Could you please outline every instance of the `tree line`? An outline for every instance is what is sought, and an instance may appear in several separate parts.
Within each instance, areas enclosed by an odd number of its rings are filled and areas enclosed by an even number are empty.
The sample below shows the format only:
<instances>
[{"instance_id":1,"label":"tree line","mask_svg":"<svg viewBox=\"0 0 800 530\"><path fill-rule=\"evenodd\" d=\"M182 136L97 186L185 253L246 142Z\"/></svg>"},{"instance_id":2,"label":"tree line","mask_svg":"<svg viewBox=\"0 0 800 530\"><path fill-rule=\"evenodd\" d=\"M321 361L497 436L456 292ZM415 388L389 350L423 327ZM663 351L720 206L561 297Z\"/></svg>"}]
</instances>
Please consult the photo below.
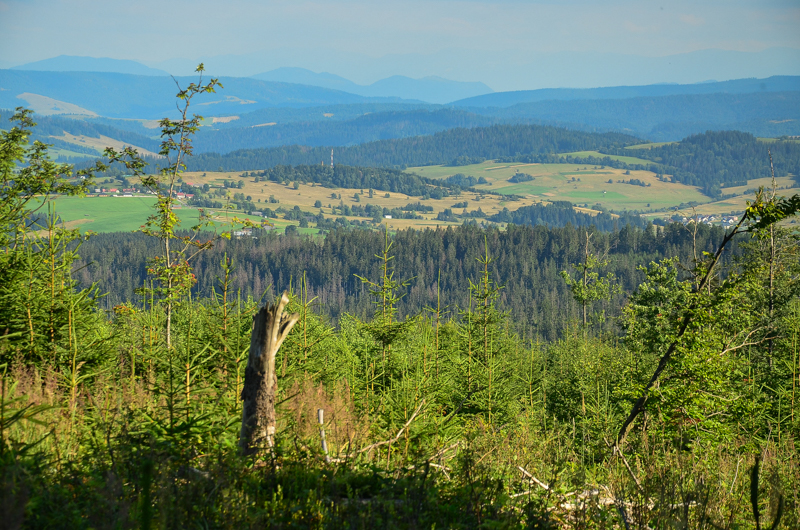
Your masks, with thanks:
<instances>
[{"instance_id":1,"label":"tree line","mask_svg":"<svg viewBox=\"0 0 800 530\"><path fill-rule=\"evenodd\" d=\"M375 141L358 145L335 148L335 162L347 165L398 168L439 164L448 164L460 157L484 160L533 153L551 153L599 149L603 147L622 146L640 143L639 139L628 135L616 133L588 133L550 126L528 125L495 125L490 127L462 128L451 129L427 136ZM313 165L329 161L331 147L282 146L268 149L252 149L238 150L227 154L205 153L198 154L188 161L188 169L194 171L244 171L269 168L279 165Z\"/></svg>"},{"instance_id":2,"label":"tree line","mask_svg":"<svg viewBox=\"0 0 800 530\"><path fill-rule=\"evenodd\" d=\"M749 133L738 131L709 131L704 133L690 136L679 142L635 150L615 149L603 149L604 153L627 156L634 155L654 162L653 166L647 166L647 170L663 174L671 174L674 181L702 188L708 196L717 197L725 192L725 187L746 186L749 180L770 177L770 152L776 177L793 176L800 184L800 143L791 140L761 141ZM624 165L625 169L638 169L636 165ZM609 162L611 168L619 165Z\"/></svg>"},{"instance_id":3,"label":"tree line","mask_svg":"<svg viewBox=\"0 0 800 530\"><path fill-rule=\"evenodd\" d=\"M495 258L491 270L498 283L506 285L499 301L500 307L509 310L515 326L528 337L557 338L577 316L577 308L558 272L582 261L583 251L582 240L586 232L592 233L593 251L608 256L607 272L615 274L624 293L631 293L644 277L638 267L666 257L678 256L684 261L696 253L711 252L723 232L721 228L698 225L696 234L678 223L664 227L620 225L606 233L589 226L580 228L568 224L561 228L511 225L506 230L486 229L471 225L427 230L401 230L393 237L397 277L411 280L397 308L406 315L414 308L435 305L437 297L454 311L468 302L462 285L476 274L479 265L476 259L485 245ZM374 258L383 243L383 232L371 230L340 230L332 230L322 240L305 237L280 235L273 231L257 231L254 237L225 241L199 256L194 267L197 283L193 291L199 296L209 296L223 272L220 267L225 255L232 261L232 289L257 299L269 288L272 294L295 286L304 277L310 295L319 297L317 311L338 323L345 313L363 316L368 315L371 305L369 293L355 275L377 275L379 265ZM136 293L147 281L147 268L142 258L155 251L154 243L142 234L98 234L82 244L80 257L76 263L78 284L86 288L96 282L108 295L100 302L106 309L131 301L144 302ZM617 316L624 296L599 304L609 317Z\"/></svg>"}]
</instances>

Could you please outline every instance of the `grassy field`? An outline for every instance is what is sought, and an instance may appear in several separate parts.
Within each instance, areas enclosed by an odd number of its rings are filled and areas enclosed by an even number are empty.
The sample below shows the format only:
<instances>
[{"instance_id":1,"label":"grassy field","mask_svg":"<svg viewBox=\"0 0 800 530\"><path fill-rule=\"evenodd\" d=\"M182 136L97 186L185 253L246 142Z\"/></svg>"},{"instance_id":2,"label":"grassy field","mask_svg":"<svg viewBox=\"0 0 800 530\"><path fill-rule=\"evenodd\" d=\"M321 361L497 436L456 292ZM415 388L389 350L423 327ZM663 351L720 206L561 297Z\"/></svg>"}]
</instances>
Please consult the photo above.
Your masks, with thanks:
<instances>
[{"instance_id":1,"label":"grassy field","mask_svg":"<svg viewBox=\"0 0 800 530\"><path fill-rule=\"evenodd\" d=\"M695 187L659 181L651 171L632 171L627 176L623 170L571 164L529 164L485 162L481 164L457 167L441 166L411 167L407 171L431 178L445 178L457 173L485 178L489 183L476 187L506 194L516 194L525 196L526 200L568 200L574 203L593 205L599 203L609 209L654 209L673 206L692 201L706 203L709 199ZM518 171L533 176L534 180L515 184L507 181ZM637 179L651 185L646 187L619 182L617 181Z\"/></svg>"},{"instance_id":2,"label":"grassy field","mask_svg":"<svg viewBox=\"0 0 800 530\"><path fill-rule=\"evenodd\" d=\"M577 152L565 153L560 154L564 156L583 157L594 157L601 158L608 157L614 160L617 160L627 164L649 164L653 162L643 159L634 157L626 156L604 154L597 151L581 151Z\"/></svg>"},{"instance_id":3,"label":"grassy field","mask_svg":"<svg viewBox=\"0 0 800 530\"><path fill-rule=\"evenodd\" d=\"M150 197L97 197L89 196L84 198L76 197L59 197L51 201L55 211L62 220L66 228L78 228L83 232L129 232L138 229L153 212L154 198ZM197 222L199 213L195 208L180 208L176 210L181 223L181 228L188 228ZM232 226L224 215L219 215L214 217L222 229ZM260 222L260 218L244 215L239 212L231 212L228 217L246 217L256 222ZM277 221L284 229L287 222ZM47 212L46 205L41 211Z\"/></svg>"},{"instance_id":4,"label":"grassy field","mask_svg":"<svg viewBox=\"0 0 800 530\"><path fill-rule=\"evenodd\" d=\"M497 163L489 161L481 164L460 167L436 166L409 168L409 172L436 179L442 179L457 173L486 178L487 182L475 189L495 192L499 195L469 192L439 200L416 197L376 190L370 199L367 190L335 188L300 184L299 188L272 182L253 182L253 178L242 178L238 172L184 173L184 181L197 185L221 186L225 180L244 181L243 189L230 189L231 194L238 192L251 197L257 209L282 207L289 210L296 206L310 214L322 213L327 218L341 217L333 214L333 208L341 205L372 204L391 209L418 202L433 208L433 212L416 212L424 218L415 220L384 219L384 223L392 230L444 226L456 224L436 220L437 214L449 208L457 214L480 209L488 216L507 208L511 210L543 201L566 200L574 203L579 210L595 214L593 207L598 204L613 210L651 210L668 208L668 212L654 212L646 215L650 218L668 218L676 213L674 207L693 202L698 204L693 211L702 214L724 214L743 211L752 194L712 202L695 187L660 181L649 171L632 171L627 176L623 170L568 164L537 164ZM67 226L95 232L130 231L138 229L152 212L153 197L98 197L76 198L63 197L55 201L56 210ZM259 224L263 219L240 212L226 212L215 212L220 229L230 228L230 217L248 218ZM744 194L747 190L771 185L771 180L767 178L750 181L747 186L723 189L725 193ZM190 207L182 207L176 211L186 229L197 220L198 211ZM521 183L507 182L516 172L530 174L535 180ZM297 221L270 219L271 223L281 232L289 225L298 225ZM795 181L787 177L776 180L778 187L792 187ZM638 179L650 186L631 185L620 181ZM317 234L318 230L313 227L299 229L300 233ZM694 213L690 207L676 212L688 216ZM467 202L467 207L454 208L455 203ZM365 221L360 217L349 217L350 221ZM509 200L508 195L520 196L520 200ZM279 202L270 203L270 196ZM314 207L317 200L323 207Z\"/></svg>"},{"instance_id":5,"label":"grassy field","mask_svg":"<svg viewBox=\"0 0 800 530\"><path fill-rule=\"evenodd\" d=\"M410 203L420 202L433 208L433 212L417 212L425 219L413 220L392 219L383 221L393 230L414 226L419 228L451 225L455 223L436 221L437 213L452 207L456 202L468 202L467 210L472 211L479 208L488 215L499 212L505 207L513 210L525 205L532 204L542 199L534 197L527 197L521 200L512 201L502 196L477 193L463 193L458 197L448 197L440 200L432 199L425 200L399 193L389 193L376 190L372 198L368 198L368 190L323 187L310 184L300 184L299 189L272 182L264 182L254 183L252 178L241 179L240 173L205 173L184 173L184 181L197 184L222 185L225 179L244 180L244 187L240 190L232 190L232 192L241 192L246 196L251 196L257 207L276 209L280 207L291 209L297 206L302 210L317 215L320 211L327 217L340 217L332 215L332 209L342 203L351 206L359 204L355 198L356 193L360 195L360 204L371 204L390 209L402 207ZM268 203L270 196L274 197L279 203ZM322 208L314 207L315 201L320 201ZM458 214L464 209L458 209ZM361 220L366 218L351 218Z\"/></svg>"},{"instance_id":6,"label":"grassy field","mask_svg":"<svg viewBox=\"0 0 800 530\"><path fill-rule=\"evenodd\" d=\"M653 142L655 143L650 143L638 144L624 147L627 149L634 150L641 149L649 149L663 146L673 144L679 142Z\"/></svg>"}]
</instances>

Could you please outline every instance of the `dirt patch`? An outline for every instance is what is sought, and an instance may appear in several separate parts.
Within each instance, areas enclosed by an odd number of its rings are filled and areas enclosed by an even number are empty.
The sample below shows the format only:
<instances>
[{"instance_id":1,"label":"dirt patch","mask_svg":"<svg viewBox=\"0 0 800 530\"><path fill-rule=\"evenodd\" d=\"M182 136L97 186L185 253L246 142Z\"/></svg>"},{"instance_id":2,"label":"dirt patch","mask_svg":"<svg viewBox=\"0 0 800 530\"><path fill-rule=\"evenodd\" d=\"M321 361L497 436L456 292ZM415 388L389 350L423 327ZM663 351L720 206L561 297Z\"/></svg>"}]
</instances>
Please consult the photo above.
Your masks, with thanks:
<instances>
[{"instance_id":1,"label":"dirt patch","mask_svg":"<svg viewBox=\"0 0 800 530\"><path fill-rule=\"evenodd\" d=\"M71 114L74 115L83 115L96 117L98 114L94 112L76 105L33 93L22 93L15 97L26 101L29 107L39 114L46 115Z\"/></svg>"},{"instance_id":2,"label":"dirt patch","mask_svg":"<svg viewBox=\"0 0 800 530\"><path fill-rule=\"evenodd\" d=\"M239 98L235 96L225 96L225 98L220 100L202 103L199 103L198 106L208 106L215 105L221 103L236 103L244 105L249 104L253 104L257 102L254 100L246 100Z\"/></svg>"},{"instance_id":3,"label":"dirt patch","mask_svg":"<svg viewBox=\"0 0 800 530\"><path fill-rule=\"evenodd\" d=\"M237 120L241 119L240 118L239 116L226 116L222 117L213 117L212 120L212 124L217 123L228 123Z\"/></svg>"},{"instance_id":4,"label":"dirt patch","mask_svg":"<svg viewBox=\"0 0 800 530\"><path fill-rule=\"evenodd\" d=\"M62 136L49 136L52 138L57 139L74 144L92 148L102 152L107 146L119 150L121 150L128 146L136 148L139 154L148 156L162 158L158 155L141 147L131 145L102 135L98 138L94 138L86 136L77 136L64 132Z\"/></svg>"}]
</instances>

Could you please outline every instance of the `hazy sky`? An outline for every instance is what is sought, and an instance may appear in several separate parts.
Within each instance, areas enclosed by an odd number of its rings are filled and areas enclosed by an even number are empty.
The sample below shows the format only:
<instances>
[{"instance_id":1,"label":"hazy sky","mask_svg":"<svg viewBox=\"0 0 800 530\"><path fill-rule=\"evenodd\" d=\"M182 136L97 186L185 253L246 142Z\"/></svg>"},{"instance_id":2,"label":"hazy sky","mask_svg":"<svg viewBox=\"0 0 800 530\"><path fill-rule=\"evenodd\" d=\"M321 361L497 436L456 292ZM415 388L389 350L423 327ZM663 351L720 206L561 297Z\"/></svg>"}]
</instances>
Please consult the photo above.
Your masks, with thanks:
<instances>
[{"instance_id":1,"label":"hazy sky","mask_svg":"<svg viewBox=\"0 0 800 530\"><path fill-rule=\"evenodd\" d=\"M186 0L0 0L0 67L8 67L64 54L132 59L179 74L202 58L214 74L247 75L282 66L298 66L335 73L365 84L391 74L418 76L435 75L466 81L483 81L496 89L527 88L573 78L530 74L538 59L550 72L555 68L569 69L563 58L568 56L576 68L604 61L619 69L626 56L661 57L712 49L749 53L784 47L777 69L800 67L800 0L658 0L624 0L598 1L576 0L529 1L499 0L351 1ZM709 78L715 77L713 58L709 57ZM584 83L591 87L594 77Z\"/></svg>"}]
</instances>

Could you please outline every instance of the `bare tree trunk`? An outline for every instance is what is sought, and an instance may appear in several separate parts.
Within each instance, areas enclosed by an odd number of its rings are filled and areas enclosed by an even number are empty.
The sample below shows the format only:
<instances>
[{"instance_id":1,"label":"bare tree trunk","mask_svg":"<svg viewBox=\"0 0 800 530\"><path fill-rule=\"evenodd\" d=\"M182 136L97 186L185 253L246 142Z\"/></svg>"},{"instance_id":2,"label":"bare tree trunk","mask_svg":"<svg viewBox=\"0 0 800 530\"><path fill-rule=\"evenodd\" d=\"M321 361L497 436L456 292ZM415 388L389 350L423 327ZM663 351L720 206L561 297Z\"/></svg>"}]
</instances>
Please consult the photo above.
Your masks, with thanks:
<instances>
[{"instance_id":1,"label":"bare tree trunk","mask_svg":"<svg viewBox=\"0 0 800 530\"><path fill-rule=\"evenodd\" d=\"M243 412L239 446L244 454L252 454L265 445L272 447L276 428L275 399L277 391L277 377L275 367L275 359L280 346L299 318L298 314L284 315L283 311L289 300L285 292L276 304L263 307L254 317L249 356L246 368L242 393Z\"/></svg>"}]
</instances>

